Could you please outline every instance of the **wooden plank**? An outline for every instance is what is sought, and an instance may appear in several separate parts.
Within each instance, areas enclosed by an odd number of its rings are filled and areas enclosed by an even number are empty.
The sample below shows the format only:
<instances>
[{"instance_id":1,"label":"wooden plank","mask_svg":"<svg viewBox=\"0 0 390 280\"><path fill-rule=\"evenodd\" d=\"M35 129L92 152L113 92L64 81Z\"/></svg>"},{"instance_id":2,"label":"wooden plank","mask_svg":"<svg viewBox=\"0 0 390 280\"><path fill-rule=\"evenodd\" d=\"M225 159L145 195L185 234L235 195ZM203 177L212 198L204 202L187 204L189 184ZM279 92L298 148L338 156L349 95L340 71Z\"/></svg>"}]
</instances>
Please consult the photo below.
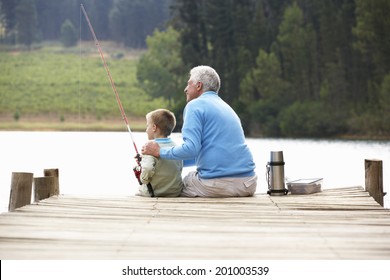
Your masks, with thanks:
<instances>
[{"instance_id":1,"label":"wooden plank","mask_svg":"<svg viewBox=\"0 0 390 280\"><path fill-rule=\"evenodd\" d=\"M220 199L208 198L164 198L85 196L63 195L51 197L32 205L27 205L12 212L0 214L0 259L216 259L390 259L390 211L381 207L360 187L337 189L327 190L311 195L297 195L277 196L259 195L247 198L226 198Z\"/></svg>"}]
</instances>

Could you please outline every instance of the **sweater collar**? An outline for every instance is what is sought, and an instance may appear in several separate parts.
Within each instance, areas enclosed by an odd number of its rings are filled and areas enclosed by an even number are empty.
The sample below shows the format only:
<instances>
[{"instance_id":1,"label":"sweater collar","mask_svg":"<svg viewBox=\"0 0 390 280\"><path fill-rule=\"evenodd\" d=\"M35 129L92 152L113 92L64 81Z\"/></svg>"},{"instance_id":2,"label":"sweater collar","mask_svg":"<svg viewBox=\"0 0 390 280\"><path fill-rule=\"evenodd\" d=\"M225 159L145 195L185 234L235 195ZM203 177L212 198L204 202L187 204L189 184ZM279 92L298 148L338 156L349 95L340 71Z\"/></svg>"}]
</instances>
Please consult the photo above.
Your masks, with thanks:
<instances>
[{"instance_id":1,"label":"sweater collar","mask_svg":"<svg viewBox=\"0 0 390 280\"><path fill-rule=\"evenodd\" d=\"M158 143L168 143L172 142L171 138L167 137L169 138L155 138L154 141Z\"/></svg>"},{"instance_id":2,"label":"sweater collar","mask_svg":"<svg viewBox=\"0 0 390 280\"><path fill-rule=\"evenodd\" d=\"M200 96L205 95L217 95L219 94L213 91L206 91Z\"/></svg>"}]
</instances>

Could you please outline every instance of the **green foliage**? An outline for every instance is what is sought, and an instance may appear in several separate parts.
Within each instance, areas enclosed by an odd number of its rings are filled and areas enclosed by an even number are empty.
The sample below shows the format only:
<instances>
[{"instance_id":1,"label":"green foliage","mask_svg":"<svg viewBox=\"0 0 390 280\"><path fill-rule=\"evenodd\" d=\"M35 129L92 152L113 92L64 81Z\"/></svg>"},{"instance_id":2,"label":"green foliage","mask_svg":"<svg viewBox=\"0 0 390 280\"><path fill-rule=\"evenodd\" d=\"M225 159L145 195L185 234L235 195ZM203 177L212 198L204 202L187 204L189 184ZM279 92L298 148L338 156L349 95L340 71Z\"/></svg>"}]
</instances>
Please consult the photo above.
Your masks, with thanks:
<instances>
[{"instance_id":1,"label":"green foliage","mask_svg":"<svg viewBox=\"0 0 390 280\"><path fill-rule=\"evenodd\" d=\"M165 23L169 18L169 8L174 0L134 0L130 1L126 0L82 0L27 0L36 4L35 22L36 34L43 41L61 39L61 27L65 20L69 19L74 26L79 26L80 21L79 12L81 2L86 10L97 35L100 40L114 40L129 47L144 48L146 36L151 34L155 28L164 28ZM18 17L16 7L25 0L0 0L2 6L6 24L7 42L12 43L16 34L15 30L20 23L26 22L27 17ZM92 38L90 34L84 18L81 18L82 28L81 32L83 38L91 40ZM24 9L32 15L33 15L33 9Z\"/></svg>"},{"instance_id":2,"label":"green foliage","mask_svg":"<svg viewBox=\"0 0 390 280\"><path fill-rule=\"evenodd\" d=\"M16 23L17 35L17 39L18 43L26 45L29 49L32 44L37 38L37 15L36 8L34 0L22 0L16 8L15 12L17 24Z\"/></svg>"},{"instance_id":3,"label":"green foliage","mask_svg":"<svg viewBox=\"0 0 390 280\"><path fill-rule=\"evenodd\" d=\"M6 33L6 26L5 17L3 11L2 4L0 1L0 42L2 42L4 37L5 37Z\"/></svg>"},{"instance_id":4,"label":"green foliage","mask_svg":"<svg viewBox=\"0 0 390 280\"><path fill-rule=\"evenodd\" d=\"M305 135L332 136L341 133L354 133L362 135L390 135L388 112L388 76L390 72L390 16L390 1L342 0L334 1L312 0L284 0L280 1L262 0L200 0L149 0L145 1L109 0L83 0L99 40L114 40L120 45L145 48L145 37L158 29L148 40L148 52L141 58L137 68L137 82L128 87L128 80L117 83L121 96L132 90L135 99L138 93L144 100L155 98L153 102L168 106L175 111L180 122L181 110L185 102L182 93L188 71L191 67L202 64L210 65L218 71L222 81L221 96L239 112L246 132L268 136L291 135ZM10 43L7 49L20 48L16 39L22 38L18 28L31 32L38 25L31 40L25 41L27 46L37 38L60 39L60 27L68 18L74 26L79 25L79 1L45 0L0 0L1 5L0 32L3 36L2 42ZM100 119L116 111L102 100L103 93L94 92L96 98L88 97L89 108L79 107L87 114L92 114ZM22 71L24 83L14 82L11 89L24 88L28 94L28 75ZM83 40L91 40L91 35L83 18L80 30ZM119 52L110 55L116 63L121 64L127 57ZM171 31L164 24L169 17L168 11L172 5ZM55 81L51 88L66 85L67 90L75 86ZM92 91L99 86L101 81L96 81L87 89ZM15 104L7 113L11 115L19 109ZM77 53L73 48L69 48L66 54ZM46 104L47 100L42 100L34 95L34 99ZM26 10L27 3L37 5ZM25 105L19 114L24 117ZM28 10L29 18L21 15ZM122 83L126 89L126 93L122 94ZM89 71L83 71L82 75L87 75ZM69 106L60 110L71 110ZM96 59L96 69L100 66ZM0 99L1 106L6 103ZM7 87L7 82L0 87ZM48 100L55 100L52 95ZM30 88L35 91L34 85Z\"/></svg>"},{"instance_id":5,"label":"green foliage","mask_svg":"<svg viewBox=\"0 0 390 280\"><path fill-rule=\"evenodd\" d=\"M205 60L209 59L208 41L206 29L206 14L202 11L203 1L192 1L184 0L182 1L176 1L175 10L176 8L176 18L174 22L176 30L180 30L180 38L179 40L181 45L180 50L181 56L184 64L190 67L190 65L200 65Z\"/></svg>"},{"instance_id":6,"label":"green foliage","mask_svg":"<svg viewBox=\"0 0 390 280\"><path fill-rule=\"evenodd\" d=\"M91 56L84 55L80 57L75 49L76 54L64 52L60 50L52 52L45 50L33 51L26 53L14 53L0 52L0 101L0 112L4 115L10 115L18 111L18 116L41 115L57 116L57 119L65 120L67 116L81 116L87 118L110 118L120 116L116 100L100 58L95 54ZM162 99L152 99L141 89L137 86L136 75L136 60L123 59L119 60L110 60L106 59L127 116L143 116L149 111L158 107L167 106Z\"/></svg>"},{"instance_id":7,"label":"green foliage","mask_svg":"<svg viewBox=\"0 0 390 280\"><path fill-rule=\"evenodd\" d=\"M235 1L206 0L202 1L177 0L175 26L180 33L183 62L190 67L200 63L212 65L221 75L224 97L239 113L243 120L245 129L251 133L271 136L299 134L322 137L335 135L348 132L369 135L377 134L390 135L390 131L383 123L378 112L385 116L384 110L379 110L384 82L384 78L390 71L389 24L390 2L386 0L371 1L357 0L324 1L314 0L257 1L253 0ZM364 125L359 125L365 116ZM295 121L289 118L296 115ZM301 110L306 113L298 115Z\"/></svg>"},{"instance_id":8,"label":"green foliage","mask_svg":"<svg viewBox=\"0 0 390 280\"><path fill-rule=\"evenodd\" d=\"M380 89L380 111L382 122L382 131L385 132L390 131L390 73L385 76Z\"/></svg>"},{"instance_id":9,"label":"green foliage","mask_svg":"<svg viewBox=\"0 0 390 280\"><path fill-rule=\"evenodd\" d=\"M170 2L169 0L135 0L131 1L125 0L116 0L113 4L113 8L110 12L109 18L109 22L114 41L123 42L126 46L136 48L144 48L146 44L145 40L148 35L152 34L155 28L160 27L164 21L168 19L168 9Z\"/></svg>"},{"instance_id":10,"label":"green foliage","mask_svg":"<svg viewBox=\"0 0 390 280\"><path fill-rule=\"evenodd\" d=\"M70 20L67 19L63 24L61 27L61 41L64 47L71 47L76 45L77 43L78 38L77 37L77 33L73 25Z\"/></svg>"},{"instance_id":11,"label":"green foliage","mask_svg":"<svg viewBox=\"0 0 390 280\"><path fill-rule=\"evenodd\" d=\"M342 63L341 57L338 62L327 62L324 67L324 77L321 86L319 94L321 100L329 104L338 109L345 108L349 101L348 97L349 97L348 91L350 90L348 85L346 81L346 69Z\"/></svg>"},{"instance_id":12,"label":"green foliage","mask_svg":"<svg viewBox=\"0 0 390 280\"><path fill-rule=\"evenodd\" d=\"M387 74L383 80L380 91L380 99L381 109L382 109L384 113L390 114L390 73L388 74Z\"/></svg>"},{"instance_id":13,"label":"green foliage","mask_svg":"<svg viewBox=\"0 0 390 280\"><path fill-rule=\"evenodd\" d=\"M390 12L390 1L386 0L367 1L365 0L356 0L356 26L353 31L357 39L355 46L371 60L374 64L375 68L374 73L377 81L383 78L390 70L390 55L389 51L390 47L390 35L388 31L390 28L390 20L389 16Z\"/></svg>"},{"instance_id":14,"label":"green foliage","mask_svg":"<svg viewBox=\"0 0 390 280\"><path fill-rule=\"evenodd\" d=\"M261 99L246 107L251 116L250 121L250 130L251 134L256 135L269 136L273 137L277 137L281 135L279 120L279 111L280 107L277 101L273 99Z\"/></svg>"},{"instance_id":15,"label":"green foliage","mask_svg":"<svg viewBox=\"0 0 390 280\"><path fill-rule=\"evenodd\" d=\"M281 135L289 137L325 137L336 136L337 134L345 132L345 125L342 121L343 118L337 113L332 112L331 108L327 108L326 105L316 102L295 102L281 113L280 122Z\"/></svg>"},{"instance_id":16,"label":"green foliage","mask_svg":"<svg viewBox=\"0 0 390 280\"><path fill-rule=\"evenodd\" d=\"M15 112L13 117L15 121L18 121L20 119L20 115L19 111L17 111Z\"/></svg>"},{"instance_id":17,"label":"green foliage","mask_svg":"<svg viewBox=\"0 0 390 280\"><path fill-rule=\"evenodd\" d=\"M183 64L179 53L180 45L178 40L179 36L178 32L172 28L168 28L166 32L155 31L153 35L147 38L148 49L141 57L137 66L137 77L141 86L149 96L156 97L162 97L169 101L169 104L171 108L177 104L177 102L184 98L182 93L186 83L187 74L184 74Z\"/></svg>"},{"instance_id":18,"label":"green foliage","mask_svg":"<svg viewBox=\"0 0 390 280\"><path fill-rule=\"evenodd\" d=\"M291 97L287 95L287 83L283 80L281 75L282 73L279 61L274 53L269 53L269 54L262 50L260 50L256 60L256 66L245 77L241 84L241 94L240 99L243 104L245 104L252 117L251 124L251 129L252 133L259 133L263 135L268 135L275 136L279 135L278 118L279 111L291 100Z\"/></svg>"},{"instance_id":19,"label":"green foliage","mask_svg":"<svg viewBox=\"0 0 390 280\"><path fill-rule=\"evenodd\" d=\"M258 1L248 0L240 1L206 0L202 1L182 0L176 2L177 16L174 21L175 26L180 33L181 50L181 54L184 64L189 68L198 65L205 64L213 66L218 72L221 78L222 82L220 91L223 92L223 97L227 102L232 103L238 100L239 93L240 82L253 65L253 59L257 54L260 46L256 44L266 45L259 36L265 35L267 27L254 24L263 23L264 17L257 18L263 11L262 6ZM258 34L248 34L249 30L255 32L265 32ZM270 39L266 36L264 38Z\"/></svg>"},{"instance_id":20,"label":"green foliage","mask_svg":"<svg viewBox=\"0 0 390 280\"><path fill-rule=\"evenodd\" d=\"M316 35L311 25L305 22L303 13L296 3L291 6L286 8L282 22L279 27L279 33L277 37L277 42L279 46L280 54L283 67L283 76L291 85L290 91L294 98L294 99L302 101L312 99L317 90L314 86L318 84L317 81L318 74L316 60L317 55L316 52L317 48L316 43Z\"/></svg>"}]
</instances>

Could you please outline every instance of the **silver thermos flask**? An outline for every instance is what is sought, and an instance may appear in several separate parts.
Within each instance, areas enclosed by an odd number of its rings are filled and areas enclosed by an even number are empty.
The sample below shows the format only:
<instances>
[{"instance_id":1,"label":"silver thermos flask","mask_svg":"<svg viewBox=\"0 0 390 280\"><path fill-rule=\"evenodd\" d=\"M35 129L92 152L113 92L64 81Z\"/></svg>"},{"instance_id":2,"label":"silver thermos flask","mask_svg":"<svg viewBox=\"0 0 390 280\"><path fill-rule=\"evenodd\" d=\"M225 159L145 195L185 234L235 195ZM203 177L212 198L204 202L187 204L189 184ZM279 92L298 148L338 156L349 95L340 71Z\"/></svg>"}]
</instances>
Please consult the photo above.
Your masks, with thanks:
<instances>
[{"instance_id":1,"label":"silver thermos flask","mask_svg":"<svg viewBox=\"0 0 390 280\"><path fill-rule=\"evenodd\" d=\"M271 151L270 158L270 162L267 163L267 169L266 178L267 176L268 189L267 194L272 195L279 195L277 196L286 195L289 191L285 188L285 184L284 167L285 163L283 157L283 151Z\"/></svg>"}]
</instances>

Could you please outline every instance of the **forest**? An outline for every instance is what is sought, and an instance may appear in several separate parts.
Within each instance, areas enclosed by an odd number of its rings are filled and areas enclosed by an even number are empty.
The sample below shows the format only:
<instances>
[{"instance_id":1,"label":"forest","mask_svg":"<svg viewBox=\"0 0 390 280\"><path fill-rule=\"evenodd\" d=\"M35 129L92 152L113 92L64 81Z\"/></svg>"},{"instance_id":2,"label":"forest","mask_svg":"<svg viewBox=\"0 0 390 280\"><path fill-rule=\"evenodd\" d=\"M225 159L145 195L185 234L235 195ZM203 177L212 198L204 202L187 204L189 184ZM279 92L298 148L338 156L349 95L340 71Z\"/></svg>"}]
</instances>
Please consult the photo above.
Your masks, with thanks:
<instances>
[{"instance_id":1,"label":"forest","mask_svg":"<svg viewBox=\"0 0 390 280\"><path fill-rule=\"evenodd\" d=\"M190 68L205 63L215 68L221 76L222 86L219 95L238 112L247 136L280 137L346 137L388 138L390 134L390 31L390 0L215 0L84 0L83 4L88 12L100 39L114 42L119 46L144 50L137 64L137 87L153 98L163 98L180 119L185 102L183 92ZM27 51L43 41L61 41L67 47L77 44L79 37L92 41L87 25L80 12L80 0L0 0L0 44L5 45L24 45Z\"/></svg>"}]
</instances>

